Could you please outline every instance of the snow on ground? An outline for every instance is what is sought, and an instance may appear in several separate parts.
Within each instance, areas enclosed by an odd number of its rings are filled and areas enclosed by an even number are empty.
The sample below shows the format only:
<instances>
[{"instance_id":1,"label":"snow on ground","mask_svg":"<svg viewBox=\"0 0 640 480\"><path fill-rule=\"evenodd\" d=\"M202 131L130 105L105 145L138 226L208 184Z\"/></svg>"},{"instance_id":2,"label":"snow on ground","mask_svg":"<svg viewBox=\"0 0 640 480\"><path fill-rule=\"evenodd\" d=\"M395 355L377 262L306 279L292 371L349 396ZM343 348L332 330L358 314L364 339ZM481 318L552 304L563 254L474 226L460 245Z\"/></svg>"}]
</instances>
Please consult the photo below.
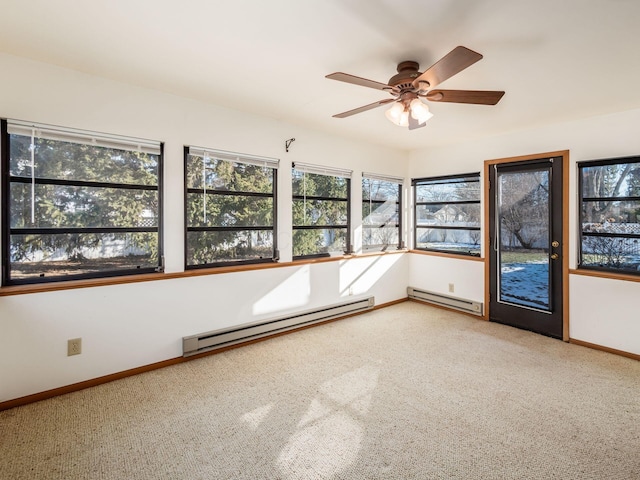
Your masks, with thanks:
<instances>
[{"instance_id":1,"label":"snow on ground","mask_svg":"<svg viewBox=\"0 0 640 480\"><path fill-rule=\"evenodd\" d=\"M503 301L536 308L549 309L549 265L547 261L543 263L521 263L503 264L501 270L500 299Z\"/></svg>"}]
</instances>

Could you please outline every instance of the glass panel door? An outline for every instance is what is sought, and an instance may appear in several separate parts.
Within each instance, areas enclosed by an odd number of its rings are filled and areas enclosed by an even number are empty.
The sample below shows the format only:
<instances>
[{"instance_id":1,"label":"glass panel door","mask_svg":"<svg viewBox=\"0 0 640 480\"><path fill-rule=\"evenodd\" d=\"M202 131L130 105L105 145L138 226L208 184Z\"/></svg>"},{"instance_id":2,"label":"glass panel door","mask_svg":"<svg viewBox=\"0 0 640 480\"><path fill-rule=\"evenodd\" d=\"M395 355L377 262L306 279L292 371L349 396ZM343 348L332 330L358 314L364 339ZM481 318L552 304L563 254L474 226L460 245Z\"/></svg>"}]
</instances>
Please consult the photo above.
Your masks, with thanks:
<instances>
[{"instance_id":1,"label":"glass panel door","mask_svg":"<svg viewBox=\"0 0 640 480\"><path fill-rule=\"evenodd\" d=\"M549 247L551 242L549 224L550 214L549 191L550 167L539 170L508 172L498 172L498 186L497 213L498 225L499 291L498 297L500 302L547 311L551 310L551 287Z\"/></svg>"},{"instance_id":2,"label":"glass panel door","mask_svg":"<svg viewBox=\"0 0 640 480\"><path fill-rule=\"evenodd\" d=\"M563 337L563 263L562 259L563 209L562 205L563 191L563 157L554 157L491 165L489 172L489 228L490 232L489 263L490 290L489 313L490 320L558 338Z\"/></svg>"}]
</instances>

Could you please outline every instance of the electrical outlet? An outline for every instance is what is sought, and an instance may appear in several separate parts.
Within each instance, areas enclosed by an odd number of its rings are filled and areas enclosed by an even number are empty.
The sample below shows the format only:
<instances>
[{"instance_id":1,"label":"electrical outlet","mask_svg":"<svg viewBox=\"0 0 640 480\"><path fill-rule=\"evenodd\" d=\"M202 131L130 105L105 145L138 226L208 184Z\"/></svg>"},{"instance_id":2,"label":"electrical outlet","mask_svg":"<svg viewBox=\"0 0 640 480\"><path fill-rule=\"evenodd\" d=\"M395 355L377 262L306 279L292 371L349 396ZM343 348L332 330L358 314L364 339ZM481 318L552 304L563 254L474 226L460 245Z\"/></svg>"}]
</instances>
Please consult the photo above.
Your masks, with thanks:
<instances>
[{"instance_id":1,"label":"electrical outlet","mask_svg":"<svg viewBox=\"0 0 640 480\"><path fill-rule=\"evenodd\" d=\"M80 338L77 338L73 339L69 339L68 342L67 356L77 355L82 353L82 339Z\"/></svg>"},{"instance_id":2,"label":"electrical outlet","mask_svg":"<svg viewBox=\"0 0 640 480\"><path fill-rule=\"evenodd\" d=\"M351 296L353 295L353 288L351 285L348 290L348 295Z\"/></svg>"},{"instance_id":3,"label":"electrical outlet","mask_svg":"<svg viewBox=\"0 0 640 480\"><path fill-rule=\"evenodd\" d=\"M449 283L448 285L448 289L450 293L453 293L455 288L454 285L454 283Z\"/></svg>"}]
</instances>

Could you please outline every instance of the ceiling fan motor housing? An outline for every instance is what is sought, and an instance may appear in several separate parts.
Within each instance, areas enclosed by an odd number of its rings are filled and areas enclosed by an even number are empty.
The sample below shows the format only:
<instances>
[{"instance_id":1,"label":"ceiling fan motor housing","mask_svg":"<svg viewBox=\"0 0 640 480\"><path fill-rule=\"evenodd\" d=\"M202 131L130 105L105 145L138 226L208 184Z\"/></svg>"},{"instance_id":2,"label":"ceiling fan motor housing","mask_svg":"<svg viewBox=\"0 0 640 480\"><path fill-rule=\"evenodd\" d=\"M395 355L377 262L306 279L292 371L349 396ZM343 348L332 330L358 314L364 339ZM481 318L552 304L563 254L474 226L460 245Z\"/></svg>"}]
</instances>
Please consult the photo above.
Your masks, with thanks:
<instances>
[{"instance_id":1,"label":"ceiling fan motor housing","mask_svg":"<svg viewBox=\"0 0 640 480\"><path fill-rule=\"evenodd\" d=\"M397 65L397 71L398 73L389 79L388 84L400 93L409 90L416 90L413 86L413 81L421 75L422 73L418 71L419 63L414 61L404 61Z\"/></svg>"}]
</instances>

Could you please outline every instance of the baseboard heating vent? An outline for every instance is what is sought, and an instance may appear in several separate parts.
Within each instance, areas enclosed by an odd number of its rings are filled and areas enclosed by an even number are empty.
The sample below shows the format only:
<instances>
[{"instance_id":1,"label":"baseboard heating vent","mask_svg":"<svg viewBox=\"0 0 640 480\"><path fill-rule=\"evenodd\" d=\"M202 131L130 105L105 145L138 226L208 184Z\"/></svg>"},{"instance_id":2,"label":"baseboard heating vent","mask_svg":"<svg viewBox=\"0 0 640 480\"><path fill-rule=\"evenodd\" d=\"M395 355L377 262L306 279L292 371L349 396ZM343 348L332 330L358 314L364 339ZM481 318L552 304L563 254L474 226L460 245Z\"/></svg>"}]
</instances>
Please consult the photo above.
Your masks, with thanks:
<instances>
[{"instance_id":1,"label":"baseboard heating vent","mask_svg":"<svg viewBox=\"0 0 640 480\"><path fill-rule=\"evenodd\" d=\"M252 340L301 327L337 318L355 313L373 309L374 305L374 296L361 299L353 300L316 309L300 312L277 318L259 322L242 325L230 328L207 332L197 335L183 337L183 356L188 356L213 350Z\"/></svg>"},{"instance_id":2,"label":"baseboard heating vent","mask_svg":"<svg viewBox=\"0 0 640 480\"><path fill-rule=\"evenodd\" d=\"M418 289L408 286L407 291L409 298L423 301L451 308L481 316L483 313L483 303L440 294Z\"/></svg>"}]
</instances>

